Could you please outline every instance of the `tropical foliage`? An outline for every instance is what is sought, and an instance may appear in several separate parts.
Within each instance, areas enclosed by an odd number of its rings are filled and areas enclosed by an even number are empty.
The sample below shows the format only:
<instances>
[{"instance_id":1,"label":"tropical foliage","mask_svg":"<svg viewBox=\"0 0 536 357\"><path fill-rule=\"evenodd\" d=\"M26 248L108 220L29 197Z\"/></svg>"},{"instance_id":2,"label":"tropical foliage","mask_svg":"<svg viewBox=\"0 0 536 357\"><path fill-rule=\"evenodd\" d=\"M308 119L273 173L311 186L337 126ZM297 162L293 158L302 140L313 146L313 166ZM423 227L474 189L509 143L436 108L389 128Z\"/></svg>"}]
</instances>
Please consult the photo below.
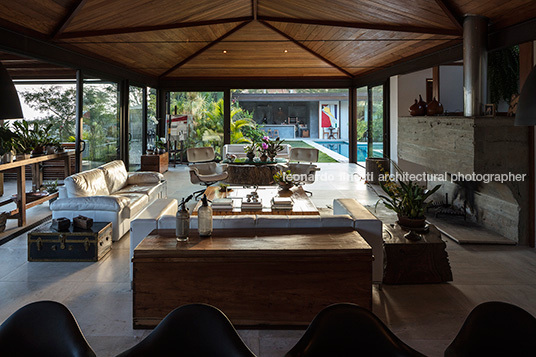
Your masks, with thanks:
<instances>
[{"instance_id":1,"label":"tropical foliage","mask_svg":"<svg viewBox=\"0 0 536 357\"><path fill-rule=\"evenodd\" d=\"M380 180L380 186L387 195L379 195L380 199L377 204L382 201L386 208L392 210L400 216L414 219L419 218L424 218L426 208L428 204L426 200L442 186L437 184L433 189L429 190L419 184L412 181L403 182L400 178L397 183L390 178L389 174L384 168L380 168L380 171L383 172L384 180ZM403 177L403 173L395 163L392 163L401 177Z\"/></svg>"},{"instance_id":2,"label":"tropical foliage","mask_svg":"<svg viewBox=\"0 0 536 357\"><path fill-rule=\"evenodd\" d=\"M514 47L506 48L501 50L493 51L488 54L488 76L490 96L490 102L498 105L500 100L503 100L509 103L513 94L517 94L519 90L519 46L512 46Z\"/></svg>"}]
</instances>

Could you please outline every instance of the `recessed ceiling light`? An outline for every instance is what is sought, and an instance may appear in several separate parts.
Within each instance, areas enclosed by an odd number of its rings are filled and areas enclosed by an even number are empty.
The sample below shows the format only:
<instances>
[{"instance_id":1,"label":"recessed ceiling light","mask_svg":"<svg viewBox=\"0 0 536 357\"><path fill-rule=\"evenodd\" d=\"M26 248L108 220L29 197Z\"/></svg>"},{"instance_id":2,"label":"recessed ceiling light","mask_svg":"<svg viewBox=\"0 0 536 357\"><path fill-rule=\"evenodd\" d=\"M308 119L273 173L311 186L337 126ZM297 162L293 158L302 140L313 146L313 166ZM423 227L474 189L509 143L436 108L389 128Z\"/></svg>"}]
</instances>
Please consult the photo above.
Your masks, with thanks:
<instances>
[{"instance_id":1,"label":"recessed ceiling light","mask_svg":"<svg viewBox=\"0 0 536 357\"><path fill-rule=\"evenodd\" d=\"M227 50L223 50L223 53L226 54L227 52Z\"/></svg>"},{"instance_id":2,"label":"recessed ceiling light","mask_svg":"<svg viewBox=\"0 0 536 357\"><path fill-rule=\"evenodd\" d=\"M284 53L288 53L288 49L287 51L285 48Z\"/></svg>"}]
</instances>

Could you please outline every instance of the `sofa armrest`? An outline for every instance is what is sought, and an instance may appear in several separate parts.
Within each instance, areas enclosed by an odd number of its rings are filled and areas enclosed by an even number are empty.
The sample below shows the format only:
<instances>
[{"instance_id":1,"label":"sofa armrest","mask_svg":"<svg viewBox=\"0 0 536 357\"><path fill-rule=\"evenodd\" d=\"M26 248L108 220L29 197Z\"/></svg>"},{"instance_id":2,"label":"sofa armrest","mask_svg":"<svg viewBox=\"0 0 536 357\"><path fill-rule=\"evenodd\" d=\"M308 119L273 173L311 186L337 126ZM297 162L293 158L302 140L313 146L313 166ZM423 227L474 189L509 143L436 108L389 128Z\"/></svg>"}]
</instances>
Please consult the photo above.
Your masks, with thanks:
<instances>
[{"instance_id":1,"label":"sofa armrest","mask_svg":"<svg viewBox=\"0 0 536 357\"><path fill-rule=\"evenodd\" d=\"M50 205L51 210L56 211L74 211L95 210L119 212L129 204L130 200L126 197L98 196L94 196L90 197L78 197L59 199L54 202Z\"/></svg>"},{"instance_id":2,"label":"sofa armrest","mask_svg":"<svg viewBox=\"0 0 536 357\"><path fill-rule=\"evenodd\" d=\"M151 183L156 184L165 180L163 175L161 173L149 171L145 172L129 172L128 174L127 185L143 184L147 184Z\"/></svg>"},{"instance_id":3,"label":"sofa armrest","mask_svg":"<svg viewBox=\"0 0 536 357\"><path fill-rule=\"evenodd\" d=\"M61 199L68 198L67 188L64 186L59 186L58 189L58 194L59 192L58 198Z\"/></svg>"}]
</instances>

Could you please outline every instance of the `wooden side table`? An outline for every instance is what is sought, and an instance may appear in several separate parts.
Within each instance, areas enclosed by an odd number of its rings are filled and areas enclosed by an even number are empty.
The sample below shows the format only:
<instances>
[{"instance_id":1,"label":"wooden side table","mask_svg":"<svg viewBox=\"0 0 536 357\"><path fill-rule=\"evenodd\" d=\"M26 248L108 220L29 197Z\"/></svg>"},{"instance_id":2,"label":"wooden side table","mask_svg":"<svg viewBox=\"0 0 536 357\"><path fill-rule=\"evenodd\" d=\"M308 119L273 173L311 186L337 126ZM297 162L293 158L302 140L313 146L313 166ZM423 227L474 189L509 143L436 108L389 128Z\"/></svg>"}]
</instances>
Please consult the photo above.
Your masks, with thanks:
<instances>
[{"instance_id":1,"label":"wooden side table","mask_svg":"<svg viewBox=\"0 0 536 357\"><path fill-rule=\"evenodd\" d=\"M385 224L383 234L385 258L384 263L384 274L383 283L388 284L404 284L437 283L445 282L453 280L452 274L446 250L446 244L441 238L441 234L435 226L431 225L428 233L422 235L422 239L418 241L413 241L407 240L404 236L407 232L399 227L397 224Z\"/></svg>"},{"instance_id":2,"label":"wooden side table","mask_svg":"<svg viewBox=\"0 0 536 357\"><path fill-rule=\"evenodd\" d=\"M166 152L162 154L144 155L141 156L141 171L155 171L160 173L164 173L168 170L169 158L169 154L170 153Z\"/></svg>"}]
</instances>

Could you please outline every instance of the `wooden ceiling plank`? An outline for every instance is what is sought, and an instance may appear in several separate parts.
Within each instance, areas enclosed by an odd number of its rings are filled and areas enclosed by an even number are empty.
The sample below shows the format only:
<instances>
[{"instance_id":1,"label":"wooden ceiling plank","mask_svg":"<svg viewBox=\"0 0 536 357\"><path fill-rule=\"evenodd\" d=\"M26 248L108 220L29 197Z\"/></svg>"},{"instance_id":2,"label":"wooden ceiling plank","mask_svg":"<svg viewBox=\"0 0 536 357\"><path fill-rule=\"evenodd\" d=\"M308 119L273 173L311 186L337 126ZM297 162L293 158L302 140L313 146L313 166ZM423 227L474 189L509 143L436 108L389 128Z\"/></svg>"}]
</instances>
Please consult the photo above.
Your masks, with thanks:
<instances>
[{"instance_id":1,"label":"wooden ceiling plank","mask_svg":"<svg viewBox=\"0 0 536 357\"><path fill-rule=\"evenodd\" d=\"M54 39L59 35L61 35L84 6L86 4L87 0L79 0L70 10L66 17L60 22L50 37Z\"/></svg>"},{"instance_id":2,"label":"wooden ceiling plank","mask_svg":"<svg viewBox=\"0 0 536 357\"><path fill-rule=\"evenodd\" d=\"M247 21L251 21L251 17L237 17L233 18L229 18L212 20L203 21L185 22L168 24L149 26L130 27L111 29L66 32L56 38L58 39L64 39L101 36L108 35L145 32L157 31L173 29L186 28L205 26L228 23Z\"/></svg>"},{"instance_id":3,"label":"wooden ceiling plank","mask_svg":"<svg viewBox=\"0 0 536 357\"><path fill-rule=\"evenodd\" d=\"M329 60L325 58L316 52L312 50L308 47L302 44L301 42L297 41L292 37L281 31L275 27L268 23L264 21L259 21L267 27L278 33L297 45L315 56L331 66L335 68L349 77L352 78L353 76L352 74L336 64Z\"/></svg>"},{"instance_id":4,"label":"wooden ceiling plank","mask_svg":"<svg viewBox=\"0 0 536 357\"><path fill-rule=\"evenodd\" d=\"M253 20L257 20L258 14L258 0L252 0L252 12Z\"/></svg>"},{"instance_id":5,"label":"wooden ceiling plank","mask_svg":"<svg viewBox=\"0 0 536 357\"><path fill-rule=\"evenodd\" d=\"M281 22L312 25L329 26L354 28L361 29L370 29L384 31L419 33L435 34L446 35L459 36L462 34L461 30L457 30L438 28L415 26L392 24L384 24L360 22L335 21L329 20L305 19L264 16L258 16L258 21L266 21Z\"/></svg>"},{"instance_id":6,"label":"wooden ceiling plank","mask_svg":"<svg viewBox=\"0 0 536 357\"><path fill-rule=\"evenodd\" d=\"M463 31L463 20L459 13L458 9L448 0L435 0L438 5L456 27L458 30Z\"/></svg>"},{"instance_id":7,"label":"wooden ceiling plank","mask_svg":"<svg viewBox=\"0 0 536 357\"><path fill-rule=\"evenodd\" d=\"M220 42L243 27L252 21L245 21L235 27L218 38L186 58L171 68L160 75L159 78L164 77L171 73L180 67L208 49Z\"/></svg>"}]
</instances>

